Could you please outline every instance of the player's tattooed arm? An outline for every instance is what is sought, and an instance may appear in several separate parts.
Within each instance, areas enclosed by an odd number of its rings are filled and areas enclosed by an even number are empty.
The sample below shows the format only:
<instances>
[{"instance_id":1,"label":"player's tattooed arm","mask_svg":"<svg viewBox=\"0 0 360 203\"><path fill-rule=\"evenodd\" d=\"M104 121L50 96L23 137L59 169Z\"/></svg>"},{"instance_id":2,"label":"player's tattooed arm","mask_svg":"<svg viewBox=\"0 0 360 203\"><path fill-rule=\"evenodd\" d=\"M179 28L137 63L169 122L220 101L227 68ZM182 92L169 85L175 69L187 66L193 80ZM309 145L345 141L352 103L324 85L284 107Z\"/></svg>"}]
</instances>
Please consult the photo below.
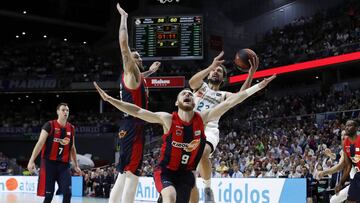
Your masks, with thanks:
<instances>
[{"instance_id":1,"label":"player's tattooed arm","mask_svg":"<svg viewBox=\"0 0 360 203\"><path fill-rule=\"evenodd\" d=\"M124 72L125 74L132 73L139 73L139 69L135 67L137 66L131 56L131 52L128 41L128 36L127 21L128 15L122 7L118 4L117 5L117 9L118 11L121 16L119 32L119 42L122 56Z\"/></svg>"},{"instance_id":2,"label":"player's tattooed arm","mask_svg":"<svg viewBox=\"0 0 360 203\"><path fill-rule=\"evenodd\" d=\"M152 112L148 110L139 107L131 103L125 102L114 98L110 96L103 90L98 86L96 82L94 82L94 85L101 97L104 101L108 102L121 111L150 123L157 123L163 125L164 129L164 133L170 130L172 118L172 115L168 113L164 112Z\"/></svg>"}]
</instances>

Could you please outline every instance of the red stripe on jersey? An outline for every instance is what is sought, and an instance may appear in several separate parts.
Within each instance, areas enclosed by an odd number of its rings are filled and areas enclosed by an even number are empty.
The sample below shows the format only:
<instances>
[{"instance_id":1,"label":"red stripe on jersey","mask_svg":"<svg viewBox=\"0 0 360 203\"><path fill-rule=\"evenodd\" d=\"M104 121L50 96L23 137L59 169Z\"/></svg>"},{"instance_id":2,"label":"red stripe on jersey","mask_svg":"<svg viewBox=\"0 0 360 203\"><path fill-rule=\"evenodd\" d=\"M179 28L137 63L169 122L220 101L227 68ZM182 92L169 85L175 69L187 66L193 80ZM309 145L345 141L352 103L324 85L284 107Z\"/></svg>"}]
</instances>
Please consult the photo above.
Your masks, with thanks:
<instances>
[{"instance_id":1,"label":"red stripe on jersey","mask_svg":"<svg viewBox=\"0 0 360 203\"><path fill-rule=\"evenodd\" d=\"M58 124L57 120L54 120L54 126L53 124L54 129L52 146L51 147L51 151L49 157L50 160L57 160L57 157L59 149L59 142L54 142L54 140L55 138L60 139L61 131L61 127L59 123Z\"/></svg>"},{"instance_id":2,"label":"red stripe on jersey","mask_svg":"<svg viewBox=\"0 0 360 203\"><path fill-rule=\"evenodd\" d=\"M163 172L159 169L155 169L154 172L153 176L154 176L155 187L160 194L163 189L163 186L161 178L161 172Z\"/></svg>"},{"instance_id":3,"label":"red stripe on jersey","mask_svg":"<svg viewBox=\"0 0 360 203\"><path fill-rule=\"evenodd\" d=\"M39 178L37 193L38 196L45 196L46 190L46 160L42 159L41 162Z\"/></svg>"},{"instance_id":4,"label":"red stripe on jersey","mask_svg":"<svg viewBox=\"0 0 360 203\"><path fill-rule=\"evenodd\" d=\"M63 150L62 161L65 162L69 162L70 153L73 142L72 140L73 140L74 133L73 126L71 124L67 123L66 126L66 136L67 138L69 132L70 134L70 140L69 144L65 145Z\"/></svg>"},{"instance_id":5,"label":"red stripe on jersey","mask_svg":"<svg viewBox=\"0 0 360 203\"><path fill-rule=\"evenodd\" d=\"M142 108L148 109L148 97L146 91L146 84L145 80L141 75L140 81L138 85L135 89L131 89L126 86L124 79L124 74L122 74L122 82L123 86L127 92L131 94L133 102L133 104L134 104ZM143 104L143 99L145 99L145 104ZM144 91L141 89L144 89L145 92L141 92ZM142 85L143 86L145 87L142 88ZM142 97L144 96L145 98Z\"/></svg>"},{"instance_id":6,"label":"red stripe on jersey","mask_svg":"<svg viewBox=\"0 0 360 203\"><path fill-rule=\"evenodd\" d=\"M143 139L142 138L143 134L142 130L143 132L142 126L138 126L135 131L136 135L135 141L134 142L132 146L132 149L130 162L126 167L125 165L124 171L130 171L134 174L136 174L137 169L139 168L140 162L142 162L143 143Z\"/></svg>"}]
</instances>

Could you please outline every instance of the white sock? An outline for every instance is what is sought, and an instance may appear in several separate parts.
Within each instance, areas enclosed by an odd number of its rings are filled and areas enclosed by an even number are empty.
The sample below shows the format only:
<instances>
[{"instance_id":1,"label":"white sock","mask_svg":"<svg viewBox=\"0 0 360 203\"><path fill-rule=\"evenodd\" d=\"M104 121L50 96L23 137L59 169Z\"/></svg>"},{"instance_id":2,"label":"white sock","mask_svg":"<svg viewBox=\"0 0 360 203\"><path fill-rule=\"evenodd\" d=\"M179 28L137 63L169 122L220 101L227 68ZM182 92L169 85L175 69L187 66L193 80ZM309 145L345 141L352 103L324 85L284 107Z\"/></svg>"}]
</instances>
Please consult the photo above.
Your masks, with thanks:
<instances>
[{"instance_id":1,"label":"white sock","mask_svg":"<svg viewBox=\"0 0 360 203\"><path fill-rule=\"evenodd\" d=\"M204 180L205 188L211 188L211 179L207 179L209 180Z\"/></svg>"}]
</instances>

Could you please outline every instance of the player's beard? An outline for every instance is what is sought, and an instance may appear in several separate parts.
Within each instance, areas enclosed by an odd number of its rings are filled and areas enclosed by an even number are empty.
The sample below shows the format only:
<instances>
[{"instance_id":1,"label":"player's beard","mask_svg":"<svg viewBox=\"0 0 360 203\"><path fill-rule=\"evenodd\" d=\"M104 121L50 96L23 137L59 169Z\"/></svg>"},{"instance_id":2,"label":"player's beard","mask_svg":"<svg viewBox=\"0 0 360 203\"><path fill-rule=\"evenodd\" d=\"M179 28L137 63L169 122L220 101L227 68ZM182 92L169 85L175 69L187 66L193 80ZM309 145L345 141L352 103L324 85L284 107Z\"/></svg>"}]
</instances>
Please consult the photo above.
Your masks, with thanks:
<instances>
[{"instance_id":1,"label":"player's beard","mask_svg":"<svg viewBox=\"0 0 360 203\"><path fill-rule=\"evenodd\" d=\"M142 63L143 62L138 62L137 65L140 70L140 71L144 71L144 67Z\"/></svg>"},{"instance_id":2,"label":"player's beard","mask_svg":"<svg viewBox=\"0 0 360 203\"><path fill-rule=\"evenodd\" d=\"M223 82L218 79L214 79L210 78L209 80L209 84L210 83L213 85L219 85Z\"/></svg>"},{"instance_id":3,"label":"player's beard","mask_svg":"<svg viewBox=\"0 0 360 203\"><path fill-rule=\"evenodd\" d=\"M191 106L193 107L189 106L184 106L182 102L179 102L178 104L178 108L179 108L184 111L189 112L187 111L192 111L194 109L194 105Z\"/></svg>"}]
</instances>

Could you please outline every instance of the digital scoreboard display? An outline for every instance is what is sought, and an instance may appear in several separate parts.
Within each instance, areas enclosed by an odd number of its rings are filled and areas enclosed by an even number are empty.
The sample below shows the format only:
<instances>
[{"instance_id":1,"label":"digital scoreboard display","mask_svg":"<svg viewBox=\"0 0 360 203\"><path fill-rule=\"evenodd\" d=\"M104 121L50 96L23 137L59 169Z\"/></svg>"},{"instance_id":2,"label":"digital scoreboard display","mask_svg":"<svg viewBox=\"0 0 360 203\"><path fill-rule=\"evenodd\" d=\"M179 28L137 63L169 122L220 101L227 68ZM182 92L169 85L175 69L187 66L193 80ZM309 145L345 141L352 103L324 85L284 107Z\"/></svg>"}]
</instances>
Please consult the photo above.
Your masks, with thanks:
<instances>
[{"instance_id":1,"label":"digital scoreboard display","mask_svg":"<svg viewBox=\"0 0 360 203\"><path fill-rule=\"evenodd\" d=\"M164 17L133 17L133 39L134 47L140 54L143 60L178 60L199 59L203 59L203 20L202 16L168 16Z\"/></svg>"}]
</instances>

